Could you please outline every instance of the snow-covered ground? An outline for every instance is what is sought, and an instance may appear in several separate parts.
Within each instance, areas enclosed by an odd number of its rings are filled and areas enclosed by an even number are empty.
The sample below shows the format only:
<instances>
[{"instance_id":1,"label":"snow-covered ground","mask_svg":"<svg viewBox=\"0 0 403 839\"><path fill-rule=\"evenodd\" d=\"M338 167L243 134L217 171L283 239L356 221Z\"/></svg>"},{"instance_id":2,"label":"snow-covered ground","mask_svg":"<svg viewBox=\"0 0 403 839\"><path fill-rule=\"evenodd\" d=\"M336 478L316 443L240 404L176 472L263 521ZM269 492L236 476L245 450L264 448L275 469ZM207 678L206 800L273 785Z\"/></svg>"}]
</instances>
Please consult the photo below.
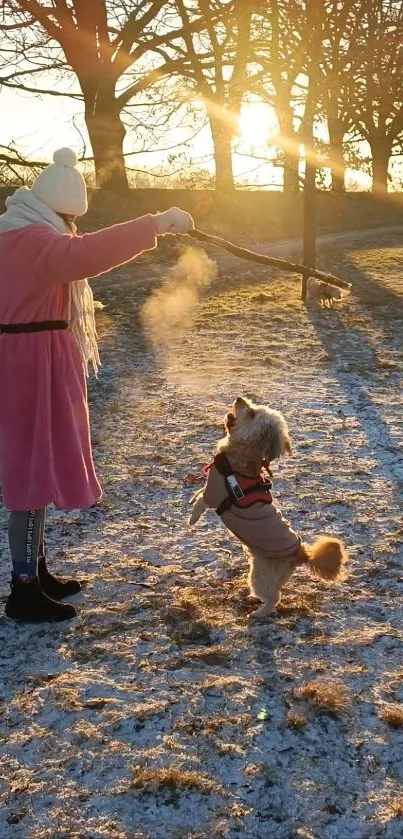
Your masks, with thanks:
<instances>
[{"instance_id":1,"label":"snow-covered ground","mask_svg":"<svg viewBox=\"0 0 403 839\"><path fill-rule=\"evenodd\" d=\"M340 237L323 245L320 264L354 283L354 294L336 310L307 309L300 303L300 280L210 252L220 265L219 278L200 292L201 300L187 326L165 330L171 339L155 350L144 337L138 309L166 273L167 261L154 254L97 282L97 296L109 304L99 318L103 366L98 383L90 385L94 452L105 495L101 506L90 511L49 512L47 547L50 565L88 581L83 594L76 598L80 618L66 625L21 626L0 619L0 839L327 839L399 839L403 834L403 654L402 650L403 502L403 285L401 231L373 232L371 237ZM301 569L290 581L277 614L265 624L249 626L241 603L247 573L243 553L212 512L192 530L187 527L188 501L221 432L221 419L233 398L243 392L285 412L294 444L293 457L275 465L275 490L286 515L307 541L324 532L343 537L351 552L347 581L335 588L313 580ZM1 510L1 600L6 599L9 574L6 540L6 512Z\"/></svg>"}]
</instances>

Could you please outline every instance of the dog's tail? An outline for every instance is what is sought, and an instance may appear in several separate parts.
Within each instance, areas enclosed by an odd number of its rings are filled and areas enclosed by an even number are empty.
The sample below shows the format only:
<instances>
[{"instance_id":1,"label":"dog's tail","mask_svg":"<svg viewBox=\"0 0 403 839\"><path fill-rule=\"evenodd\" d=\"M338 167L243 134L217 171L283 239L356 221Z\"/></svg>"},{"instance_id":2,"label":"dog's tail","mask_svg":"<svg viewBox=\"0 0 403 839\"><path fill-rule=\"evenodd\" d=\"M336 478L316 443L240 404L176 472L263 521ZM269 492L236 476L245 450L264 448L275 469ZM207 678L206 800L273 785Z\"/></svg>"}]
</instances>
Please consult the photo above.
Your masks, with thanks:
<instances>
[{"instance_id":1,"label":"dog's tail","mask_svg":"<svg viewBox=\"0 0 403 839\"><path fill-rule=\"evenodd\" d=\"M306 549L306 560L310 571L313 575L325 580L332 581L339 579L342 575L343 567L348 558L347 553L342 542L339 539L322 536L317 539L313 545Z\"/></svg>"}]
</instances>

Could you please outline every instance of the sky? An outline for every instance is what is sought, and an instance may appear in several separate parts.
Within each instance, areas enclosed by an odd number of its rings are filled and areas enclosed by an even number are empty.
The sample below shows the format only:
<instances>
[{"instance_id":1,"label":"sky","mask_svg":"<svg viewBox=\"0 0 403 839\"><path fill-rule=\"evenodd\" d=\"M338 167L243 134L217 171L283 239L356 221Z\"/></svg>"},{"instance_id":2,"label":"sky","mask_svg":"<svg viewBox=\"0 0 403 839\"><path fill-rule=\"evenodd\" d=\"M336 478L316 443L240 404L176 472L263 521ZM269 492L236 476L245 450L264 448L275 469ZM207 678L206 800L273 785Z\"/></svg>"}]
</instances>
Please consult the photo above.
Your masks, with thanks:
<instances>
[{"instance_id":1,"label":"sky","mask_svg":"<svg viewBox=\"0 0 403 839\"><path fill-rule=\"evenodd\" d=\"M0 119L1 131L0 140L5 146L14 140L22 153L28 157L40 159L45 159L51 155L54 149L61 145L70 145L75 146L80 142L78 134L71 121L80 106L75 100L49 96L42 98L15 91L9 88L3 88L0 95Z\"/></svg>"},{"instance_id":2,"label":"sky","mask_svg":"<svg viewBox=\"0 0 403 839\"><path fill-rule=\"evenodd\" d=\"M14 141L18 149L26 157L39 160L50 160L55 148L68 145L80 152L82 148L82 141L79 133L73 123L73 118L81 133L87 135L80 102L62 97L51 96L41 97L15 91L4 87L0 95L0 121L1 129L0 140L5 146ZM269 128L271 117L260 110L256 115L253 108L241 121L243 132L243 148L246 154L252 153L255 137L263 143L263 135ZM254 179L257 165L260 169L262 179L270 176L278 181L278 171L269 165L262 166L260 161L235 155L235 170L238 175L250 172ZM137 155L132 159L133 165L148 168L160 165L166 157L166 153L155 152L143 155ZM197 159L208 156L210 145L209 132L206 128L192 143L192 152ZM136 139L129 130L124 148L127 152ZM264 153L263 146L254 146L260 154ZM263 131L257 131L256 116ZM267 169L274 169L270 174ZM209 166L213 172L212 162ZM172 133L168 141L172 141Z\"/></svg>"}]
</instances>

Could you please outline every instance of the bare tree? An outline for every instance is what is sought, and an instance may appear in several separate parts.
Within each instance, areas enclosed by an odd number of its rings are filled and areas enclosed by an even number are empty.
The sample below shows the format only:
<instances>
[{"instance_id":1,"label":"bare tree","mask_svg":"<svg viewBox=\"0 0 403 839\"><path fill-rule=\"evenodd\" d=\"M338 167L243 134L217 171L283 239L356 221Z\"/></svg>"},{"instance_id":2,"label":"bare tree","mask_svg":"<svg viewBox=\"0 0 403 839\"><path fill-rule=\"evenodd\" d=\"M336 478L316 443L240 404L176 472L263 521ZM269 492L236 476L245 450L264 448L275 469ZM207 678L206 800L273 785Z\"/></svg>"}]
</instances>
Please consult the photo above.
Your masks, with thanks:
<instances>
[{"instance_id":1,"label":"bare tree","mask_svg":"<svg viewBox=\"0 0 403 839\"><path fill-rule=\"evenodd\" d=\"M400 0L326 0L316 0L315 10L324 9L323 29L318 46L320 99L317 105L316 119L325 118L329 134L328 156L332 174L332 189L344 190L346 144L367 140L372 152L374 189L381 192L387 189L388 165L393 149L400 148L403 130L403 5ZM308 0L272 0L267 8L266 23L267 31L257 55L265 74L263 84L258 80L261 96L275 108L280 129L279 143L284 163L284 191L296 191L299 187L299 148L306 132L307 112L307 57L312 37Z\"/></svg>"},{"instance_id":2,"label":"bare tree","mask_svg":"<svg viewBox=\"0 0 403 839\"><path fill-rule=\"evenodd\" d=\"M185 32L184 39L186 54L182 75L189 96L202 102L209 120L214 151L215 169L215 186L221 193L234 188L233 167L233 141L238 129L238 122L242 100L261 71L254 61L254 45L266 4L261 0L177 0L175 6ZM199 33L192 32L194 16L204 18L207 23L205 32Z\"/></svg>"},{"instance_id":3,"label":"bare tree","mask_svg":"<svg viewBox=\"0 0 403 839\"><path fill-rule=\"evenodd\" d=\"M0 28L9 45L8 49L14 48L14 68L11 73L3 70L0 84L21 88L32 92L71 95L69 91L61 89L42 88L31 81L34 73L41 80L45 71L61 71L67 66L78 80L80 91L74 91L73 95L84 100L85 118L93 152L98 185L112 188L127 188L127 181L123 152L125 126L121 116L122 111L135 96L150 88L158 79L178 73L183 63L183 48L175 56L175 47L188 32L178 19L172 0L151 0L147 2L119 0L50 0L2 0L3 22ZM202 30L205 25L201 15L192 16L191 31ZM170 48L171 54L162 57L161 49Z\"/></svg>"},{"instance_id":4,"label":"bare tree","mask_svg":"<svg viewBox=\"0 0 403 839\"><path fill-rule=\"evenodd\" d=\"M14 146L5 146L0 144L0 183L5 184L23 185L33 180L44 167L43 163L33 160L26 160Z\"/></svg>"},{"instance_id":5,"label":"bare tree","mask_svg":"<svg viewBox=\"0 0 403 839\"><path fill-rule=\"evenodd\" d=\"M393 148L399 144L403 130L403 6L400 0L367 0L362 4L360 34L356 43L357 65L354 76L355 102L355 125L359 135L370 143L372 162L373 190L381 194L386 193L388 186L388 167Z\"/></svg>"},{"instance_id":6,"label":"bare tree","mask_svg":"<svg viewBox=\"0 0 403 839\"><path fill-rule=\"evenodd\" d=\"M312 119L307 104L312 37L319 38L320 97L315 115L326 119L330 137L329 154L333 189L344 189L346 139L367 140L372 150L374 187L379 191L386 191L390 154L399 147L403 134L403 3L399 0L315 0L313 7L310 0L177 0L25 0L0 0L0 84L34 93L73 97L83 102L99 186L112 188L128 187L123 146L128 118L137 125L138 150L150 150L183 113L184 104L201 101L210 124L216 167L215 187L221 191L233 188L232 152L242 101L251 92L274 107L280 126L278 142L284 160L284 191L299 190L299 151ZM310 9L325 11L322 35L313 34Z\"/></svg>"},{"instance_id":7,"label":"bare tree","mask_svg":"<svg viewBox=\"0 0 403 839\"><path fill-rule=\"evenodd\" d=\"M266 9L265 22L256 51L256 58L262 69L262 76L256 80L254 89L264 101L273 106L277 116L280 131L277 139L283 161L283 176L284 192L295 192L299 190L299 147L306 129L304 122L304 113L307 96L307 84L306 80L307 56L312 37L312 30L309 13L307 14L308 0L296 0L292 4L286 0L271 0ZM320 7L323 0L318 0Z\"/></svg>"},{"instance_id":8,"label":"bare tree","mask_svg":"<svg viewBox=\"0 0 403 839\"><path fill-rule=\"evenodd\" d=\"M320 71L320 88L321 102L329 134L329 144L328 155L332 178L332 190L337 191L345 191L345 170L346 166L344 150L346 138L354 129L356 118L356 100L354 75L357 61L356 43L360 34L362 10L368 0L346 0L342 4L336 0L326 0L323 37L321 42Z\"/></svg>"},{"instance_id":9,"label":"bare tree","mask_svg":"<svg viewBox=\"0 0 403 839\"><path fill-rule=\"evenodd\" d=\"M403 6L400 0L346 0L342 3L332 0L328 0L321 64L322 81L321 86L323 111L326 116L330 141L329 155L332 172L333 189L339 190L344 188L345 155L347 138L359 146L366 139L371 147L374 191L383 192L387 190L389 160L394 146L398 141L403 129Z\"/></svg>"}]
</instances>

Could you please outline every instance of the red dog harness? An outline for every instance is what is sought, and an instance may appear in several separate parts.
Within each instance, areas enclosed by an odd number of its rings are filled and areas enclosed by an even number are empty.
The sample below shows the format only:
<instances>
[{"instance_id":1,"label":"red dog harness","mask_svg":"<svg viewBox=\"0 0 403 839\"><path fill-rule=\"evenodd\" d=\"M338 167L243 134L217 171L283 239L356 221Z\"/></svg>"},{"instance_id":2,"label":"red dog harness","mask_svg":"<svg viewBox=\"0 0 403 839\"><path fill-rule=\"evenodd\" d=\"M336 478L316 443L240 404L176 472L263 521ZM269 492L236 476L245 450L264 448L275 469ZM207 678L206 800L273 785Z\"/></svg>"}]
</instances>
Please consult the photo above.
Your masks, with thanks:
<instances>
[{"instance_id":1,"label":"red dog harness","mask_svg":"<svg viewBox=\"0 0 403 839\"><path fill-rule=\"evenodd\" d=\"M262 473L255 477L251 478L238 473L234 473L227 457L224 453L219 453L215 457L213 462L202 471L206 474L214 464L219 473L223 475L228 492L227 496L216 509L215 512L220 516L234 505L240 508L247 508L258 502L261 503L272 504L272 499L271 490L272 486L272 482L264 477Z\"/></svg>"}]
</instances>

